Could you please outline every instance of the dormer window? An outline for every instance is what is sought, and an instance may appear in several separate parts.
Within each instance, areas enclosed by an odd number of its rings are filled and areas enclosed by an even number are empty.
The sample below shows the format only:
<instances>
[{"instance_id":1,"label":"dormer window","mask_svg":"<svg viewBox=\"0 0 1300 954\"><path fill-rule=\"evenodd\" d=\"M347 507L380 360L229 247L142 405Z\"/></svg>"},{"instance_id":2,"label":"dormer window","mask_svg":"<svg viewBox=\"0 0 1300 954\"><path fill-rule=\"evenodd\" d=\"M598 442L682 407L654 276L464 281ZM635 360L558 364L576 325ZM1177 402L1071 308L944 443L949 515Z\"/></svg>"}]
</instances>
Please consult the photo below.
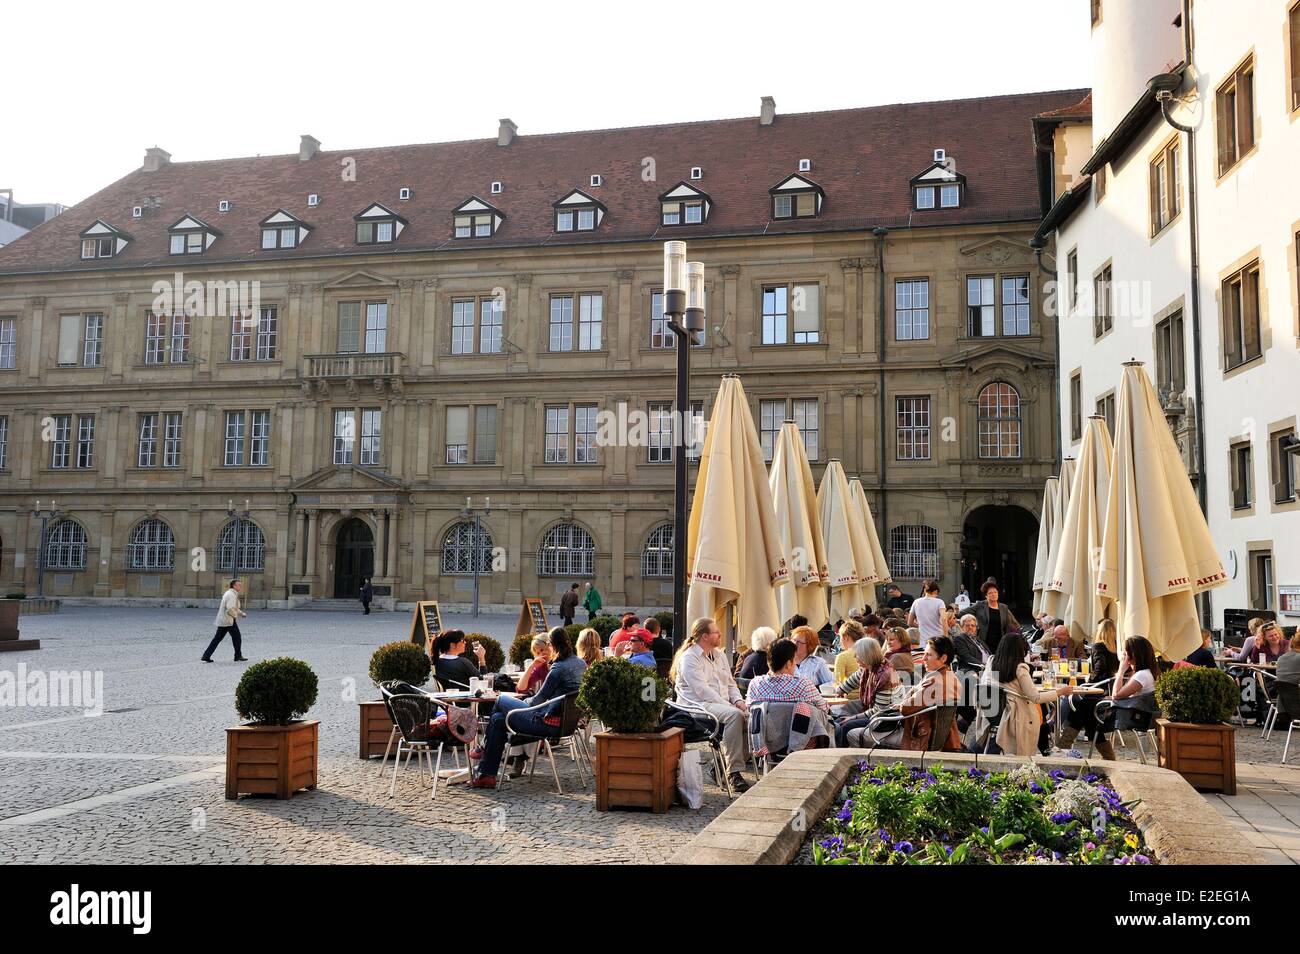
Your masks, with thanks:
<instances>
[{"instance_id":1,"label":"dormer window","mask_svg":"<svg viewBox=\"0 0 1300 954\"><path fill-rule=\"evenodd\" d=\"M169 228L169 252L173 255L201 254L207 250L220 234L217 230L196 217L187 214Z\"/></svg>"},{"instance_id":2,"label":"dormer window","mask_svg":"<svg viewBox=\"0 0 1300 954\"><path fill-rule=\"evenodd\" d=\"M796 174L790 176L769 191L772 198L772 219L810 218L818 216L822 210L825 198L824 190L811 180L804 176Z\"/></svg>"},{"instance_id":3,"label":"dormer window","mask_svg":"<svg viewBox=\"0 0 1300 954\"><path fill-rule=\"evenodd\" d=\"M674 226L700 224L707 219L711 210L711 199L707 194L685 182L681 182L660 196L661 208L661 224L665 226Z\"/></svg>"},{"instance_id":4,"label":"dormer window","mask_svg":"<svg viewBox=\"0 0 1300 954\"><path fill-rule=\"evenodd\" d=\"M131 236L97 218L94 223L80 234L81 244L81 259L88 260L112 258L123 250L131 240Z\"/></svg>"},{"instance_id":5,"label":"dormer window","mask_svg":"<svg viewBox=\"0 0 1300 954\"><path fill-rule=\"evenodd\" d=\"M951 160L945 154L910 182L914 198L914 208L919 211L926 211L938 209L952 209L961 207L964 191L965 177L953 171ZM936 156L940 156L941 150L935 150Z\"/></svg>"},{"instance_id":6,"label":"dormer window","mask_svg":"<svg viewBox=\"0 0 1300 954\"><path fill-rule=\"evenodd\" d=\"M455 239L484 238L493 236L504 220L504 214L477 196L472 196L453 211L453 235Z\"/></svg>"},{"instance_id":7,"label":"dormer window","mask_svg":"<svg viewBox=\"0 0 1300 954\"><path fill-rule=\"evenodd\" d=\"M605 214L605 207L592 197L581 190L575 190L554 204L556 215L556 232L575 232L594 231L601 223Z\"/></svg>"},{"instance_id":8,"label":"dormer window","mask_svg":"<svg viewBox=\"0 0 1300 954\"><path fill-rule=\"evenodd\" d=\"M311 226L281 208L260 223L262 232L261 243L262 250L286 249L294 248L300 245L311 230Z\"/></svg>"},{"instance_id":9,"label":"dormer window","mask_svg":"<svg viewBox=\"0 0 1300 954\"><path fill-rule=\"evenodd\" d=\"M356 244L386 244L394 242L408 224L406 220L381 204L375 203L365 209L354 217L356 224Z\"/></svg>"}]
</instances>

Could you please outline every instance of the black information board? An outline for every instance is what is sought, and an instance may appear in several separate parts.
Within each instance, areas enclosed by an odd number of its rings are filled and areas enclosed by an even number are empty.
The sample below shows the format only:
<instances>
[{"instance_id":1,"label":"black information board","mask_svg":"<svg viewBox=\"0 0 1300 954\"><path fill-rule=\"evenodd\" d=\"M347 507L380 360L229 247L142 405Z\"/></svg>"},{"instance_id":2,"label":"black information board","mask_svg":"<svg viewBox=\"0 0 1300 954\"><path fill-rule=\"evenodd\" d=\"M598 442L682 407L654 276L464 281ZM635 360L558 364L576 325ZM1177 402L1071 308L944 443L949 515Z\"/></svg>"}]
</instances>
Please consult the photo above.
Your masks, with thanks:
<instances>
[{"instance_id":1,"label":"black information board","mask_svg":"<svg viewBox=\"0 0 1300 954\"><path fill-rule=\"evenodd\" d=\"M409 640L427 648L431 642L442 630L438 601L418 601L413 614Z\"/></svg>"},{"instance_id":2,"label":"black information board","mask_svg":"<svg viewBox=\"0 0 1300 954\"><path fill-rule=\"evenodd\" d=\"M538 598L526 598L522 603L515 636L526 634L545 634L550 631L543 602Z\"/></svg>"}]
</instances>

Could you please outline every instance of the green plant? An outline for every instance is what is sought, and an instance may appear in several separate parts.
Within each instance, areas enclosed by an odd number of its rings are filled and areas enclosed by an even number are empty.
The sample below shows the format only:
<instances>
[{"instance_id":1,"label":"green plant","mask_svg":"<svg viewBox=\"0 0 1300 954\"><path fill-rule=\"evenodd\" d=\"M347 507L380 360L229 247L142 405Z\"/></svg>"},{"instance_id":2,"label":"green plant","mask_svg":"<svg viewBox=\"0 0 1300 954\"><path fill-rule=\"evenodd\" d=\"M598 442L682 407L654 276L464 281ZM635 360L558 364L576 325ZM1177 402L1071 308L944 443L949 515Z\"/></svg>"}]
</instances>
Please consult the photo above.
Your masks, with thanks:
<instances>
[{"instance_id":1,"label":"green plant","mask_svg":"<svg viewBox=\"0 0 1300 954\"><path fill-rule=\"evenodd\" d=\"M510 662L521 668L527 665L533 657L531 648L534 635L529 633L517 635L510 647L507 655Z\"/></svg>"},{"instance_id":2,"label":"green plant","mask_svg":"<svg viewBox=\"0 0 1300 954\"><path fill-rule=\"evenodd\" d=\"M662 611L654 614L654 618L658 620L661 628L661 634L665 637L671 638L674 627L674 617L672 611Z\"/></svg>"},{"instance_id":3,"label":"green plant","mask_svg":"<svg viewBox=\"0 0 1300 954\"><path fill-rule=\"evenodd\" d=\"M254 724L269 725L287 725L308 711L317 699L318 678L307 663L290 657L279 657L252 664L246 669L237 686L235 694L235 707L239 717Z\"/></svg>"},{"instance_id":4,"label":"green plant","mask_svg":"<svg viewBox=\"0 0 1300 954\"><path fill-rule=\"evenodd\" d=\"M372 655L369 668L369 676L376 686L389 680L399 680L415 686L421 686L428 680L431 668L429 657L421 647L409 641L400 641L381 645Z\"/></svg>"},{"instance_id":5,"label":"green plant","mask_svg":"<svg viewBox=\"0 0 1300 954\"><path fill-rule=\"evenodd\" d=\"M569 640L570 646L576 648L577 640L582 631L589 628L586 624L575 623L569 624L564 627L565 632Z\"/></svg>"},{"instance_id":6,"label":"green plant","mask_svg":"<svg viewBox=\"0 0 1300 954\"><path fill-rule=\"evenodd\" d=\"M958 776L950 779L939 780L923 790L917 798L915 809L915 822L920 831L932 834L948 833L959 836L979 827L992 810L993 802L990 793L972 780Z\"/></svg>"},{"instance_id":7,"label":"green plant","mask_svg":"<svg viewBox=\"0 0 1300 954\"><path fill-rule=\"evenodd\" d=\"M1041 841L1048 835L1049 823L1041 808L1041 799L1024 789L1010 788L1003 791L990 812L990 828L998 832L1021 832L1036 841Z\"/></svg>"},{"instance_id":8,"label":"green plant","mask_svg":"<svg viewBox=\"0 0 1300 954\"><path fill-rule=\"evenodd\" d=\"M670 691L669 683L649 668L632 663L623 658L603 658L588 667L582 679L577 703L597 718L611 731L618 733L650 732L654 730Z\"/></svg>"},{"instance_id":9,"label":"green plant","mask_svg":"<svg viewBox=\"0 0 1300 954\"><path fill-rule=\"evenodd\" d=\"M607 645L609 640L610 634L621 627L621 620L617 617L610 615L604 614L598 616L588 624L596 630L601 637L602 645Z\"/></svg>"},{"instance_id":10,"label":"green plant","mask_svg":"<svg viewBox=\"0 0 1300 954\"><path fill-rule=\"evenodd\" d=\"M1239 691L1235 682L1227 673L1216 668L1197 666L1170 670L1158 679L1156 685L1156 700L1166 718L1174 722L1209 724L1227 721L1236 710L1239 700Z\"/></svg>"},{"instance_id":11,"label":"green plant","mask_svg":"<svg viewBox=\"0 0 1300 954\"><path fill-rule=\"evenodd\" d=\"M493 637L480 633L471 633L466 636L468 658L476 661L476 655L473 648L476 643L485 646L485 656L484 665L489 672L500 672L505 663L505 652L498 641Z\"/></svg>"}]
</instances>

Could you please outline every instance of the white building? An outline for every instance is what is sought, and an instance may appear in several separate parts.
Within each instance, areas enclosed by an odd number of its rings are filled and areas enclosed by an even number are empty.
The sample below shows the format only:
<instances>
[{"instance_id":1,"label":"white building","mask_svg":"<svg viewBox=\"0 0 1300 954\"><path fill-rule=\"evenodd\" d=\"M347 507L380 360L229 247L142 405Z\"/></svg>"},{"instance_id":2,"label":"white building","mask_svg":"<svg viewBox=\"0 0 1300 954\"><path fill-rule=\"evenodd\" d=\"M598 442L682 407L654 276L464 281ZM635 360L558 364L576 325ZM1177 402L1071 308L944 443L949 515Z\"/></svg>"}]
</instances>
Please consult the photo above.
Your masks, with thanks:
<instances>
[{"instance_id":1,"label":"white building","mask_svg":"<svg viewBox=\"0 0 1300 954\"><path fill-rule=\"evenodd\" d=\"M1094 88L1090 104L1041 116L1035 123L1043 198L1051 204L1038 236L1051 241L1057 278L1063 454L1076 451L1084 417L1099 412L1112 422L1121 362L1134 358L1144 361L1165 402L1169 421L1200 494L1231 581L1209 593L1212 625L1222 626L1224 609L1275 609L1289 625L1300 621L1300 305L1297 264L1300 259L1300 188L1294 170L1300 151L1300 0L1240 0L1191 4L1190 0L1091 0ZM1091 153L1078 148L1089 121Z\"/></svg>"}]
</instances>

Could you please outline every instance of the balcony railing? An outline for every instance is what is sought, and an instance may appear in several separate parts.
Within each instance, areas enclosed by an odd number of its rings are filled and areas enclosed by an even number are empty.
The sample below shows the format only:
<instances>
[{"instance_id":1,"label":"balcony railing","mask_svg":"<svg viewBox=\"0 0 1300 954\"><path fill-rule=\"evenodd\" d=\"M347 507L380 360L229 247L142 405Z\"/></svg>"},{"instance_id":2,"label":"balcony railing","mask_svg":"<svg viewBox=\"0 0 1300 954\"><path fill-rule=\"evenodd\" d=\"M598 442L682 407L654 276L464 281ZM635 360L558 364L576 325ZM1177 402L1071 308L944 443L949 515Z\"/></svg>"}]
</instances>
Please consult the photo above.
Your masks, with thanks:
<instances>
[{"instance_id":1,"label":"balcony railing","mask_svg":"<svg viewBox=\"0 0 1300 954\"><path fill-rule=\"evenodd\" d=\"M317 379L378 378L400 376L404 354L393 352L379 353L349 353L306 355L306 378Z\"/></svg>"}]
</instances>

